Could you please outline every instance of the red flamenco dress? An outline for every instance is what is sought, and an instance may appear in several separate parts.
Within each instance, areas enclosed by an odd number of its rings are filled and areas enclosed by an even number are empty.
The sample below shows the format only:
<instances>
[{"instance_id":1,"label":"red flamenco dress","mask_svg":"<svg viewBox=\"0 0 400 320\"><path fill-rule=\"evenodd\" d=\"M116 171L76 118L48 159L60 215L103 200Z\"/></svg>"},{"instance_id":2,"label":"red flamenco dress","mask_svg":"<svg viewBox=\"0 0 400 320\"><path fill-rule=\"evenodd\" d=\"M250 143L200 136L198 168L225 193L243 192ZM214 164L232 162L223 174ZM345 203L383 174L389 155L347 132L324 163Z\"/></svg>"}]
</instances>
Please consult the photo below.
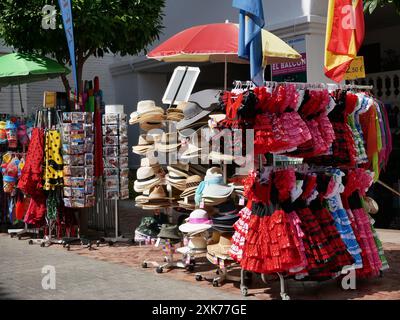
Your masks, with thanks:
<instances>
[{"instance_id":1,"label":"red flamenco dress","mask_svg":"<svg viewBox=\"0 0 400 320\"><path fill-rule=\"evenodd\" d=\"M46 196L43 190L43 172L44 150L44 130L40 128L34 128L32 131L31 142L27 153L25 166L22 170L20 179L17 187L25 194L31 197L30 203L24 218L25 223L39 227L45 223L45 216L47 211L46 206Z\"/></svg>"},{"instance_id":2,"label":"red flamenco dress","mask_svg":"<svg viewBox=\"0 0 400 320\"><path fill-rule=\"evenodd\" d=\"M278 192L274 185L273 172L269 178L267 183L262 184L255 178L252 185L250 194L247 195L252 202L252 213L249 223L249 228L243 250L243 257L241 261L241 267L245 270L265 274L280 272L288 272L290 269L295 268L302 264L302 254L298 244L300 241L288 215L282 210L277 210L276 207L278 196Z\"/></svg>"},{"instance_id":3,"label":"red flamenco dress","mask_svg":"<svg viewBox=\"0 0 400 320\"><path fill-rule=\"evenodd\" d=\"M337 92L335 97L336 105L334 109L329 113L328 117L333 127L335 136L335 140L333 141L331 150L329 150L328 154L305 159L306 162L316 164L321 164L327 166L343 166L354 167L357 162L357 153L352 131L348 123L348 115L353 113L358 102L357 96L351 93L344 91L339 93Z\"/></svg>"},{"instance_id":4,"label":"red flamenco dress","mask_svg":"<svg viewBox=\"0 0 400 320\"><path fill-rule=\"evenodd\" d=\"M295 150L299 146L312 138L307 126L298 113L294 111L297 105L298 94L295 87L289 85L287 86L279 86L269 95L261 90L266 90L266 88L260 88L258 91L259 101L256 108L259 112L256 116L254 126L255 135L254 142L255 154L277 153L282 153Z\"/></svg>"}]
</instances>

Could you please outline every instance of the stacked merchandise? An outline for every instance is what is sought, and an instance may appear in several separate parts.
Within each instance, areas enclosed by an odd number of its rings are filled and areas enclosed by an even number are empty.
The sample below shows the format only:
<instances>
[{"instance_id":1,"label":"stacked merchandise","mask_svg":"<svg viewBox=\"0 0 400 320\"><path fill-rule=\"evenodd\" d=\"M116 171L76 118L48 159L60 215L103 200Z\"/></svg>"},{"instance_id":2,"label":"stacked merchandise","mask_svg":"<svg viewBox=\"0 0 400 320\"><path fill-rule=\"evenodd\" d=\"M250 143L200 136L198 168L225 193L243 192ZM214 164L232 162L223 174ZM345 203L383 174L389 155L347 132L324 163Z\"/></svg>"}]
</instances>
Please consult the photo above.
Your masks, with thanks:
<instances>
[{"instance_id":1,"label":"stacked merchandise","mask_svg":"<svg viewBox=\"0 0 400 320\"><path fill-rule=\"evenodd\" d=\"M89 112L64 112L62 116L63 122L63 146L62 144L64 167L64 206L70 208L83 208L95 206L94 173L94 140L93 113Z\"/></svg>"},{"instance_id":2,"label":"stacked merchandise","mask_svg":"<svg viewBox=\"0 0 400 320\"><path fill-rule=\"evenodd\" d=\"M236 231L233 237L230 255L246 270L266 274L279 272L301 279L323 280L339 276L343 270L355 269L358 277L375 277L388 267L381 244L373 227L373 221L364 202L366 192L387 162L392 147L386 112L379 102L368 93L348 90L337 90L330 92L325 88L300 90L295 85L287 84L225 93L223 99L228 117L217 124L219 128L234 128L255 129L255 154L261 156L270 153L300 158L312 166L308 168L295 166L283 168L261 166L260 170L251 172L243 182L245 187L244 194L248 201L240 213L241 217L234 225Z\"/></svg>"},{"instance_id":3,"label":"stacked merchandise","mask_svg":"<svg viewBox=\"0 0 400 320\"><path fill-rule=\"evenodd\" d=\"M104 168L105 185L104 189L105 195L105 199L129 199L129 187L128 148L127 125L126 115L117 113L106 113L103 117L103 138L104 142L103 146Z\"/></svg>"},{"instance_id":4,"label":"stacked merchandise","mask_svg":"<svg viewBox=\"0 0 400 320\"><path fill-rule=\"evenodd\" d=\"M0 122L0 148L1 162L0 200L1 212L0 221L5 222L16 223L23 220L27 203L29 199L25 198L23 194L17 187L25 161L26 151L29 145L33 124L32 119L2 114Z\"/></svg>"},{"instance_id":5,"label":"stacked merchandise","mask_svg":"<svg viewBox=\"0 0 400 320\"><path fill-rule=\"evenodd\" d=\"M230 92L207 90L193 94L187 102L165 112L175 123L179 137L171 133L143 134L133 151L151 158L155 153L176 153L180 164L167 166L168 173L148 167L138 170L137 191L147 192L163 184L171 187L182 200L170 204L192 211L189 217L179 228L190 240L180 251L206 250L209 261L215 264L231 260L238 262L243 270L264 274L281 273L299 280L324 280L334 278L349 270L354 270L359 278L375 277L388 267L381 243L373 226L374 221L370 215L377 212L376 203L365 194L387 164L392 144L387 114L383 105L368 92L350 88L328 90L326 85L314 86L275 83L265 87L248 89L236 88ZM245 157L259 168L244 175L236 175L226 181L223 170L208 162L234 163L233 168L241 166ZM142 116L148 124L153 113L160 124L166 117L163 111L154 106L147 109L148 115L133 113L132 123ZM271 154L286 157L294 164L280 167L264 164ZM246 145L246 129L254 129L254 157L248 157ZM226 128L234 138L221 145L215 145ZM196 174L190 173L190 168L207 170ZM198 159L204 160L205 167L197 164ZM146 200L146 196L139 196L137 200Z\"/></svg>"}]
</instances>

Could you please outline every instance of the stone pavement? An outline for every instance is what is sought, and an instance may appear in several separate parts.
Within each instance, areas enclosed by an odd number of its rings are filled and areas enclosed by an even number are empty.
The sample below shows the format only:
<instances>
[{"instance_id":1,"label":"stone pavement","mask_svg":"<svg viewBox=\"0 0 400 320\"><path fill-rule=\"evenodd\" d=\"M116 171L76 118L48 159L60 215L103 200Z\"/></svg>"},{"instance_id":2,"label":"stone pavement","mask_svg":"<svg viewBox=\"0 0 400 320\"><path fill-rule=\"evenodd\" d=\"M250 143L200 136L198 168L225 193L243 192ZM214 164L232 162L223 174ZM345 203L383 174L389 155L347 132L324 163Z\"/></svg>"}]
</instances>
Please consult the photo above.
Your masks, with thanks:
<instances>
[{"instance_id":1,"label":"stone pavement","mask_svg":"<svg viewBox=\"0 0 400 320\"><path fill-rule=\"evenodd\" d=\"M0 235L0 267L3 271L0 276L0 299L166 299L243 299L237 283L227 283L216 289L207 281L196 282L194 274L178 268L162 274L156 274L153 268L141 269L141 262L146 259L162 262L163 251L152 246L141 246L117 245L110 247L103 245L92 250L78 246L72 246L70 253L60 246L45 248L30 246L24 240L11 239L5 235ZM382 278L357 281L357 290L344 291L336 281L318 283L312 282L304 283L291 280L287 281L291 298L299 300L320 299L340 300L344 299L383 300L400 300L400 231L387 232L380 230L381 237L384 241L389 238L392 242L384 242L385 252L391 267ZM268 285L263 284L256 275L249 292L250 296L245 299L280 299L279 281L271 281ZM57 273L57 291L46 291L41 288L41 268L46 264L55 265ZM203 258L199 258L195 271L214 275L212 266Z\"/></svg>"},{"instance_id":2,"label":"stone pavement","mask_svg":"<svg viewBox=\"0 0 400 320\"><path fill-rule=\"evenodd\" d=\"M0 299L118 299L143 299L147 300L156 299L175 299L179 300L190 299L239 299L243 297L227 292L218 292L202 287L169 278L163 278L161 282L159 277L153 273L145 272L140 269L114 263L96 260L54 247L45 248L35 245L31 246L24 240L12 239L4 234L0 234L0 294ZM56 290L44 290L41 285L43 276L41 272L44 265L53 265L56 269Z\"/></svg>"}]
</instances>

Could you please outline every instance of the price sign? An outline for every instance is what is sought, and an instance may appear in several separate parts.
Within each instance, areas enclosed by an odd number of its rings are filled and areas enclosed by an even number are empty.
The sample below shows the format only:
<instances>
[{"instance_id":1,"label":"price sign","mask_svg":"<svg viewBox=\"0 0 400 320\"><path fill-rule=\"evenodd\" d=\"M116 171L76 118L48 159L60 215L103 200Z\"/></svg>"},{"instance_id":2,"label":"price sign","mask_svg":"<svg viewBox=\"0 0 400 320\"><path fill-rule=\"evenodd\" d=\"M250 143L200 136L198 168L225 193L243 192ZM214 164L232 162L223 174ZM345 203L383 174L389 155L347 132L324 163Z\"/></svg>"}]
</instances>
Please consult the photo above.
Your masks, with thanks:
<instances>
[{"instance_id":1,"label":"price sign","mask_svg":"<svg viewBox=\"0 0 400 320\"><path fill-rule=\"evenodd\" d=\"M365 78L366 77L365 72L364 61L364 57L362 56L357 56L352 62L349 68L346 72L344 79L347 80L352 80L356 79Z\"/></svg>"}]
</instances>

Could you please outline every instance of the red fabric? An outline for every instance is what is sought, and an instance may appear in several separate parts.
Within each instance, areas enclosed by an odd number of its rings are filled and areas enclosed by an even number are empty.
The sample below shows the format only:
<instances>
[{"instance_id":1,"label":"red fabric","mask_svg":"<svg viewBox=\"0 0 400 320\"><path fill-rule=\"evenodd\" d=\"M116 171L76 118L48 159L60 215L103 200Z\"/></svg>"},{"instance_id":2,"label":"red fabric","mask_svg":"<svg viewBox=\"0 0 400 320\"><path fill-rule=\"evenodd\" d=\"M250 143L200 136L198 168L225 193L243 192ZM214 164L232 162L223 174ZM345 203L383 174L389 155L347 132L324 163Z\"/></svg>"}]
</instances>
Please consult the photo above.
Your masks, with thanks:
<instances>
[{"instance_id":1,"label":"red fabric","mask_svg":"<svg viewBox=\"0 0 400 320\"><path fill-rule=\"evenodd\" d=\"M350 44L354 31L356 43L356 51L360 50L365 35L365 31L363 7L363 1L359 0L357 6L353 11L352 0L335 0L333 21L332 24L332 34L328 46L328 50L334 53L346 55L350 53ZM348 21L349 27L345 26Z\"/></svg>"},{"instance_id":2,"label":"red fabric","mask_svg":"<svg viewBox=\"0 0 400 320\"><path fill-rule=\"evenodd\" d=\"M241 261L241 267L246 270L265 274L279 272L286 272L290 269L295 268L302 264L302 254L300 246L300 242L287 214L281 210L277 210L270 216L261 217L256 215L252 215L249 222L249 229L243 251L243 258Z\"/></svg>"},{"instance_id":3,"label":"red fabric","mask_svg":"<svg viewBox=\"0 0 400 320\"><path fill-rule=\"evenodd\" d=\"M25 166L22 170L18 185L18 187L24 194L33 196L37 194L40 196L42 193L42 186L43 188L42 178L44 155L44 130L39 128L33 128L32 133L31 142L27 153Z\"/></svg>"},{"instance_id":4,"label":"red fabric","mask_svg":"<svg viewBox=\"0 0 400 320\"><path fill-rule=\"evenodd\" d=\"M238 46L239 30L237 25L232 23L216 23L214 24L202 25L189 28L173 36L150 52L148 55L149 58L159 59L170 56L182 54L218 54L235 55L237 60Z\"/></svg>"},{"instance_id":5,"label":"red fabric","mask_svg":"<svg viewBox=\"0 0 400 320\"><path fill-rule=\"evenodd\" d=\"M47 211L46 202L46 197L43 191L38 191L31 199L24 220L25 223L39 227L45 224L45 216Z\"/></svg>"}]
</instances>

